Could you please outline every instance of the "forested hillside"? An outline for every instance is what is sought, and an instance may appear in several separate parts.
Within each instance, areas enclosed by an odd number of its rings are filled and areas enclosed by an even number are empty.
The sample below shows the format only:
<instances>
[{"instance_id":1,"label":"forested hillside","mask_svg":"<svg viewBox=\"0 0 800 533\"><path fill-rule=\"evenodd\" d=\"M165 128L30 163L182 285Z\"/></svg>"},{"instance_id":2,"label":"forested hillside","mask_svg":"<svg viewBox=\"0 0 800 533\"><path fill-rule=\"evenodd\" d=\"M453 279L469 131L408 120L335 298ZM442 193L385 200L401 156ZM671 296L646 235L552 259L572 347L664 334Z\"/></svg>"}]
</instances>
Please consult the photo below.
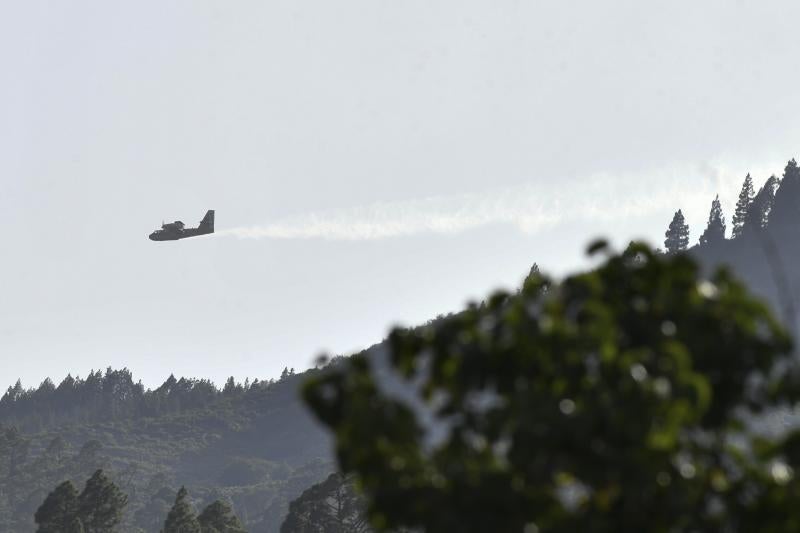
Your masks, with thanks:
<instances>
[{"instance_id":1,"label":"forested hillside","mask_svg":"<svg viewBox=\"0 0 800 533\"><path fill-rule=\"evenodd\" d=\"M305 375L286 371L279 381L236 384L231 379L221 391L208 381L169 377L158 389L148 390L135 381L128 370L110 370L92 373L84 379L68 377L56 386L48 380L36 389L27 390L18 382L0 399L0 531L35 531L34 514L49 492L67 479L79 490L96 469L102 469L129 498L120 531L159 531L180 487L185 485L196 510L218 499L227 500L251 532L277 532L288 510L289 502L332 472L328 439L300 403L297 390Z\"/></svg>"},{"instance_id":2,"label":"forested hillside","mask_svg":"<svg viewBox=\"0 0 800 533\"><path fill-rule=\"evenodd\" d=\"M208 380L170 377L160 386L149 391L127 369L90 372L85 378L68 376L56 384L49 379L31 389L17 381L0 399L0 531L35 531L34 514L54 488L68 480L79 490L100 468L127 497L119 531L159 532L179 493L180 504L200 511L219 499L228 503L249 532L278 532L294 500L290 523L306 520L331 520L320 508L320 500L329 497L345 501L355 510L346 518L360 530L368 530L361 511L361 501L354 495L351 478L336 478L329 433L324 432L300 400L299 388L317 369L298 374L288 368L278 380L236 383L232 378L220 389ZM753 291L765 297L789 326L795 328L800 270L794 267L800 260L800 169L791 159L781 178L772 176L756 191L751 176L746 176L729 229L719 199L713 199L707 225L694 245L682 211L677 210L664 237L667 255L687 251L710 272L715 265L728 265ZM365 352L372 363L382 390L410 399L409 390L392 376L385 356L389 345L382 343ZM535 264L528 279L540 277ZM444 322L437 320L421 327L433 327Z\"/></svg>"},{"instance_id":3,"label":"forested hillside","mask_svg":"<svg viewBox=\"0 0 800 533\"><path fill-rule=\"evenodd\" d=\"M664 247L669 254L687 250L709 271L718 266L726 265L747 284L748 288L765 298L771 303L777 315L797 334L796 313L800 295L800 271L797 267L800 262L800 167L792 158L786 165L782 176L768 176L758 188L750 174L745 176L729 226L717 197L711 203L707 225L699 234L696 244L692 245L691 228L686 224L682 210L676 212L665 234Z\"/></svg>"}]
</instances>

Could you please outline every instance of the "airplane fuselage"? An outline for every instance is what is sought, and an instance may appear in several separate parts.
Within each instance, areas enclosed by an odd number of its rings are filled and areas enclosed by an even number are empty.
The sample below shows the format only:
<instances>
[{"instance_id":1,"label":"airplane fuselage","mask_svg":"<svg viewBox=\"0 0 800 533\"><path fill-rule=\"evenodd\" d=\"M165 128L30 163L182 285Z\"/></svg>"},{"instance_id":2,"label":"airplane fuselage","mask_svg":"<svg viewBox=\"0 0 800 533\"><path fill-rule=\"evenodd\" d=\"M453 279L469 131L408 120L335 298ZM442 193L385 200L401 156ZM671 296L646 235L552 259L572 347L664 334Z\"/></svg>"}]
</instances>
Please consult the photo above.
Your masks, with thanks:
<instances>
[{"instance_id":1,"label":"airplane fuselage","mask_svg":"<svg viewBox=\"0 0 800 533\"><path fill-rule=\"evenodd\" d=\"M196 228L185 228L183 222L177 221L167 224L162 224L161 229L154 231L149 235L149 239L155 241L167 241L178 240L186 238L214 233L214 220L215 216L213 210L209 210Z\"/></svg>"},{"instance_id":2,"label":"airplane fuselage","mask_svg":"<svg viewBox=\"0 0 800 533\"><path fill-rule=\"evenodd\" d=\"M187 228L180 230L175 230L165 229L153 231L149 236L150 240L157 241L162 241L177 240L195 236L204 235L213 233L213 231L205 231L198 228Z\"/></svg>"}]
</instances>

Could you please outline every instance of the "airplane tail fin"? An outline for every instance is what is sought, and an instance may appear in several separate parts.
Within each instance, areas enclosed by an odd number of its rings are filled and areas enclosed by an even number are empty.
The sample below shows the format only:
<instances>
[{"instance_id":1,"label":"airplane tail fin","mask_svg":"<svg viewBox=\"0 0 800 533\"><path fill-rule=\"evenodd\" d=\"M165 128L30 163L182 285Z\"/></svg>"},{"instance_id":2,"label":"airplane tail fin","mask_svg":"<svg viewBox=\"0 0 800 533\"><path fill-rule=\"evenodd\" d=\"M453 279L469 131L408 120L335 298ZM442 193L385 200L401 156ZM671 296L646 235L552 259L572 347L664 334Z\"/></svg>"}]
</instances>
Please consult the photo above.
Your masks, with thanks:
<instances>
[{"instance_id":1,"label":"airplane tail fin","mask_svg":"<svg viewBox=\"0 0 800 533\"><path fill-rule=\"evenodd\" d=\"M198 229L206 233L214 233L215 210L208 210L199 225Z\"/></svg>"}]
</instances>

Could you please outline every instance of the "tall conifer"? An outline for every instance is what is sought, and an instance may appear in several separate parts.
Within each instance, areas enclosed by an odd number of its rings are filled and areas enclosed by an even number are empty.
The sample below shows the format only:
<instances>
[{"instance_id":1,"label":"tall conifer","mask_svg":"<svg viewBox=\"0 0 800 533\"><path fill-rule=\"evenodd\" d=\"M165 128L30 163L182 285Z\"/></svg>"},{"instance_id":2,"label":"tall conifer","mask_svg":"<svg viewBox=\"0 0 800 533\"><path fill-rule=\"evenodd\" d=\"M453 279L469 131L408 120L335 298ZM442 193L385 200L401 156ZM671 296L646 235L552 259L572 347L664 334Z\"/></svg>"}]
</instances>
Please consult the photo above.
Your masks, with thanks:
<instances>
[{"instance_id":1,"label":"tall conifer","mask_svg":"<svg viewBox=\"0 0 800 533\"><path fill-rule=\"evenodd\" d=\"M77 516L78 508L78 492L70 481L65 481L56 487L46 498L33 516L38 526L37 533L78 533L84 530Z\"/></svg>"},{"instance_id":2,"label":"tall conifer","mask_svg":"<svg viewBox=\"0 0 800 533\"><path fill-rule=\"evenodd\" d=\"M688 246L689 240L689 228L685 221L682 211L679 209L675 214L670 224L668 229L665 233L665 248L668 253L674 253L685 250Z\"/></svg>"},{"instance_id":3,"label":"tall conifer","mask_svg":"<svg viewBox=\"0 0 800 533\"><path fill-rule=\"evenodd\" d=\"M365 500L356 490L353 476L334 472L325 480L305 490L300 496L290 503L288 513L280 529L280 533L337 532L362 532L371 531L368 525Z\"/></svg>"},{"instance_id":4,"label":"tall conifer","mask_svg":"<svg viewBox=\"0 0 800 533\"><path fill-rule=\"evenodd\" d=\"M785 168L783 177L777 190L774 197L774 204L770 217L770 221L780 225L793 225L800 222L800 169L795 159L791 159L787 164Z\"/></svg>"},{"instance_id":5,"label":"tall conifer","mask_svg":"<svg viewBox=\"0 0 800 533\"><path fill-rule=\"evenodd\" d=\"M748 209L752 203L755 196L752 179L749 173L745 177L737 202L734 214L732 218L732 239L741 235L747 216Z\"/></svg>"},{"instance_id":6,"label":"tall conifer","mask_svg":"<svg viewBox=\"0 0 800 533\"><path fill-rule=\"evenodd\" d=\"M721 242L725 239L725 231L726 227L718 195L712 202L707 227L699 239L700 245L713 244Z\"/></svg>"},{"instance_id":7,"label":"tall conifer","mask_svg":"<svg viewBox=\"0 0 800 533\"><path fill-rule=\"evenodd\" d=\"M206 507L201 513L198 518L202 533L246 533L246 532L240 520L234 513L230 505L221 500L217 500Z\"/></svg>"},{"instance_id":8,"label":"tall conifer","mask_svg":"<svg viewBox=\"0 0 800 533\"><path fill-rule=\"evenodd\" d=\"M754 198L748 210L744 226L742 232L757 231L765 228L772 219L773 210L776 197L776 192L782 182L773 174L764 184Z\"/></svg>"},{"instance_id":9,"label":"tall conifer","mask_svg":"<svg viewBox=\"0 0 800 533\"><path fill-rule=\"evenodd\" d=\"M78 514L86 533L107 533L115 530L122 518L122 514L128 499L112 481L99 469L87 481L84 489L78 499Z\"/></svg>"},{"instance_id":10,"label":"tall conifer","mask_svg":"<svg viewBox=\"0 0 800 533\"><path fill-rule=\"evenodd\" d=\"M175 502L166 519L162 533L200 533L201 529L193 508L188 500L188 493L185 487L181 487L176 496Z\"/></svg>"}]
</instances>

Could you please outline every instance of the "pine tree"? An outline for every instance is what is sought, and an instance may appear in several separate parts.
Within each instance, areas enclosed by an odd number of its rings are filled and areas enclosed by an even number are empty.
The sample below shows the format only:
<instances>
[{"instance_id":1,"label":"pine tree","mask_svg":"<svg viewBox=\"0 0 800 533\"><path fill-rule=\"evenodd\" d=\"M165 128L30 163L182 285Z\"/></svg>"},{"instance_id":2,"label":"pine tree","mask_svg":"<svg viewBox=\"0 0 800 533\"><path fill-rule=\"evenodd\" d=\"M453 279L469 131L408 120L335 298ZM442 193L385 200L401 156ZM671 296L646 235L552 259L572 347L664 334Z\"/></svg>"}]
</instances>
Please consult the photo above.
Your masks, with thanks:
<instances>
[{"instance_id":1,"label":"pine tree","mask_svg":"<svg viewBox=\"0 0 800 533\"><path fill-rule=\"evenodd\" d=\"M533 263L528 274L523 281L523 287L530 285L528 284L534 283L538 285L540 291L544 294L548 292L550 285L549 281L541 272L537 263ZM517 290L518 295L522 290L521 288Z\"/></svg>"},{"instance_id":2,"label":"pine tree","mask_svg":"<svg viewBox=\"0 0 800 533\"><path fill-rule=\"evenodd\" d=\"M177 494L174 505L168 514L164 526L163 533L200 533L201 529L194 510L188 500L188 493L184 487L181 487Z\"/></svg>"},{"instance_id":3,"label":"pine tree","mask_svg":"<svg viewBox=\"0 0 800 533\"><path fill-rule=\"evenodd\" d=\"M764 184L754 198L749 208L742 231L744 232L753 231L758 231L766 227L772 218L772 214L776 197L776 193L781 183L779 179L773 174Z\"/></svg>"},{"instance_id":4,"label":"pine tree","mask_svg":"<svg viewBox=\"0 0 800 533\"><path fill-rule=\"evenodd\" d=\"M315 533L319 532L344 533L365 533L371 530L367 519L365 499L355 490L354 476L334 472L325 480L307 489L289 505L289 510L280 529L280 533Z\"/></svg>"},{"instance_id":5,"label":"pine tree","mask_svg":"<svg viewBox=\"0 0 800 533\"><path fill-rule=\"evenodd\" d=\"M800 221L800 170L795 159L791 159L787 164L784 170L784 174L779 187L774 196L774 204L770 218L770 223L774 222L779 225L797 225Z\"/></svg>"},{"instance_id":6,"label":"pine tree","mask_svg":"<svg viewBox=\"0 0 800 533\"><path fill-rule=\"evenodd\" d=\"M686 250L689 242L689 228L685 221L682 211L679 209L675 214L665 234L666 238L664 242L667 253L674 253Z\"/></svg>"},{"instance_id":7,"label":"pine tree","mask_svg":"<svg viewBox=\"0 0 800 533\"><path fill-rule=\"evenodd\" d=\"M221 500L217 500L206 507L198 517L202 533L247 533L241 522L227 503Z\"/></svg>"},{"instance_id":8,"label":"pine tree","mask_svg":"<svg viewBox=\"0 0 800 533\"><path fill-rule=\"evenodd\" d=\"M712 202L707 227L699 239L700 245L713 244L724 241L725 237L725 231L726 227L718 195Z\"/></svg>"},{"instance_id":9,"label":"pine tree","mask_svg":"<svg viewBox=\"0 0 800 533\"><path fill-rule=\"evenodd\" d=\"M35 521L38 525L37 533L79 533L83 531L81 523L77 515L78 511L78 492L70 481L65 481L56 487L46 498L34 515Z\"/></svg>"},{"instance_id":10,"label":"pine tree","mask_svg":"<svg viewBox=\"0 0 800 533\"><path fill-rule=\"evenodd\" d=\"M732 238L736 238L741 235L747 216L748 210L753 201L755 195L754 191L752 178L748 172L745 178L737 202L734 215L732 219Z\"/></svg>"},{"instance_id":11,"label":"pine tree","mask_svg":"<svg viewBox=\"0 0 800 533\"><path fill-rule=\"evenodd\" d=\"M2 399L7 402L14 402L21 399L25 396L25 391L23 387L20 379L17 380L14 386L8 388Z\"/></svg>"},{"instance_id":12,"label":"pine tree","mask_svg":"<svg viewBox=\"0 0 800 533\"><path fill-rule=\"evenodd\" d=\"M234 395L237 391L237 384L236 384L233 376L230 376L227 380L224 386L223 391L223 395Z\"/></svg>"},{"instance_id":13,"label":"pine tree","mask_svg":"<svg viewBox=\"0 0 800 533\"><path fill-rule=\"evenodd\" d=\"M114 530L121 520L128 499L112 481L104 474L102 469L98 469L87 482L83 491L78 498L78 514L86 533L107 533Z\"/></svg>"}]
</instances>

